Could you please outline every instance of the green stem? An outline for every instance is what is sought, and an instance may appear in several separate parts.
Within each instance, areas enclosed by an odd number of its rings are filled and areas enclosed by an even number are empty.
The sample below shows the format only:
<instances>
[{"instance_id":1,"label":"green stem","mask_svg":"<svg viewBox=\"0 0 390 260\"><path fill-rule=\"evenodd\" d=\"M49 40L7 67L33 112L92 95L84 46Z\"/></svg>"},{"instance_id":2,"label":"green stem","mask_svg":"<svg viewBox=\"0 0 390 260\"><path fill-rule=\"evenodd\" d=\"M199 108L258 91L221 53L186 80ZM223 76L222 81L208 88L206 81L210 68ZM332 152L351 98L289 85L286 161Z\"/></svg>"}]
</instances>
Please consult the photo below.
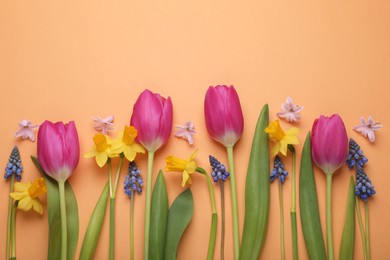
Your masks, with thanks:
<instances>
[{"instance_id":1,"label":"green stem","mask_svg":"<svg viewBox=\"0 0 390 260\"><path fill-rule=\"evenodd\" d=\"M236 180L235 175L234 164L233 147L226 147L228 156L229 166L230 177L231 191L232 211L233 225L233 230L234 252L234 259L237 260L239 259L239 252L240 244L239 237L238 216L237 196L236 193Z\"/></svg>"},{"instance_id":2,"label":"green stem","mask_svg":"<svg viewBox=\"0 0 390 260\"><path fill-rule=\"evenodd\" d=\"M108 177L109 185L110 193L110 197L111 199L113 194L112 181L112 169L111 160L109 157L107 161L108 171Z\"/></svg>"},{"instance_id":3,"label":"green stem","mask_svg":"<svg viewBox=\"0 0 390 260\"><path fill-rule=\"evenodd\" d=\"M327 239L328 259L329 260L333 260L334 258L333 245L332 224L332 193L331 195L332 189L332 174L326 174L326 219Z\"/></svg>"},{"instance_id":4,"label":"green stem","mask_svg":"<svg viewBox=\"0 0 390 260\"><path fill-rule=\"evenodd\" d=\"M356 214L358 219L361 236L362 244L363 244L363 248L364 260L367 260L367 255L366 244L365 233L361 216L360 209L359 201L357 195L356 197Z\"/></svg>"},{"instance_id":5,"label":"green stem","mask_svg":"<svg viewBox=\"0 0 390 260\"><path fill-rule=\"evenodd\" d=\"M146 198L145 217L144 238L144 260L149 260L149 244L150 222L151 201L152 193L152 177L154 154L154 152L150 151L148 153L148 168L146 184Z\"/></svg>"},{"instance_id":6,"label":"green stem","mask_svg":"<svg viewBox=\"0 0 390 260\"><path fill-rule=\"evenodd\" d=\"M210 232L209 245L208 249L207 260L212 260L213 258L215 245L216 237L217 231L216 233L217 227L217 212L216 208L214 192L211 180L208 174L207 173L203 174L205 175L208 185L209 189L211 203L212 209L212 223Z\"/></svg>"},{"instance_id":7,"label":"green stem","mask_svg":"<svg viewBox=\"0 0 390 260\"><path fill-rule=\"evenodd\" d=\"M292 240L293 258L294 260L298 260L298 242L297 233L296 212L296 180L295 176L296 166L296 155L295 150L293 146L289 146L290 150L292 153L292 177L291 175L292 183L292 204L290 213L291 217L292 235Z\"/></svg>"},{"instance_id":8,"label":"green stem","mask_svg":"<svg viewBox=\"0 0 390 260\"><path fill-rule=\"evenodd\" d=\"M58 181L59 192L60 204L61 224L61 260L67 260L67 218L66 211L65 190L65 181Z\"/></svg>"},{"instance_id":9,"label":"green stem","mask_svg":"<svg viewBox=\"0 0 390 260\"><path fill-rule=\"evenodd\" d=\"M221 196L221 213L222 217L221 222L221 260L224 260L224 252L225 234L225 204L224 185L224 181L222 180L220 180Z\"/></svg>"},{"instance_id":10,"label":"green stem","mask_svg":"<svg viewBox=\"0 0 390 260\"><path fill-rule=\"evenodd\" d=\"M369 202L365 201L365 220L366 238L366 244L367 260L370 260L370 241L369 224L369 216L368 203Z\"/></svg>"},{"instance_id":11,"label":"green stem","mask_svg":"<svg viewBox=\"0 0 390 260\"><path fill-rule=\"evenodd\" d=\"M11 219L12 217L11 224L12 222L11 227L11 249L12 247L11 254L11 260L12 258L16 259L16 213L17 203L16 201L13 207L12 206L12 210Z\"/></svg>"},{"instance_id":12,"label":"green stem","mask_svg":"<svg viewBox=\"0 0 390 260\"><path fill-rule=\"evenodd\" d=\"M112 260L114 259L115 247L115 198L110 197L110 228L109 250L109 259Z\"/></svg>"},{"instance_id":13,"label":"green stem","mask_svg":"<svg viewBox=\"0 0 390 260\"><path fill-rule=\"evenodd\" d=\"M8 209L7 228L7 232L6 251L6 259L8 260L10 257L11 236L11 224L12 218L11 218L13 206L13 200L11 196L9 195ZM10 186L10 193L14 191L14 183L15 179L14 174L11 175Z\"/></svg>"},{"instance_id":14,"label":"green stem","mask_svg":"<svg viewBox=\"0 0 390 260\"><path fill-rule=\"evenodd\" d=\"M280 234L281 252L281 259L283 260L285 259L285 255L284 236L284 217L283 198L282 183L279 179L278 183L279 191L279 198L280 216Z\"/></svg>"},{"instance_id":15,"label":"green stem","mask_svg":"<svg viewBox=\"0 0 390 260\"><path fill-rule=\"evenodd\" d=\"M134 256L134 198L135 200L134 192L135 192L134 190L130 199L131 200L130 203L130 260L134 260L135 259Z\"/></svg>"},{"instance_id":16,"label":"green stem","mask_svg":"<svg viewBox=\"0 0 390 260\"><path fill-rule=\"evenodd\" d=\"M120 160L117 171L114 185L112 197L113 198L115 199L116 195L117 188L119 180L119 178L122 167L124 159L124 155L125 154L121 153L120 158Z\"/></svg>"}]
</instances>

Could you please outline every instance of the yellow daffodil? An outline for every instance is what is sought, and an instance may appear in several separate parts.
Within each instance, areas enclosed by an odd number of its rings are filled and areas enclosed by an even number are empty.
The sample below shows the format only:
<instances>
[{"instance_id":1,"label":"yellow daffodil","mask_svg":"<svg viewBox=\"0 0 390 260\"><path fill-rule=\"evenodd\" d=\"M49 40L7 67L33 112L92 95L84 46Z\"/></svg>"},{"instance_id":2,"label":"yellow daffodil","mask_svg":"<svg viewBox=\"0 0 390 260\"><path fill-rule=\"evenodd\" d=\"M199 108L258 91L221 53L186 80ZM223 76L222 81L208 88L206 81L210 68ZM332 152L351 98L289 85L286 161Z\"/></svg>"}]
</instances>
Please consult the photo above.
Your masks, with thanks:
<instances>
[{"instance_id":1,"label":"yellow daffodil","mask_svg":"<svg viewBox=\"0 0 390 260\"><path fill-rule=\"evenodd\" d=\"M96 134L93 138L94 142L94 145L92 149L83 156L86 158L91 158L95 157L95 159L99 167L103 167L106 163L108 159L108 158L112 158L118 156L118 154L113 153L111 149L111 142L109 136L99 133L100 134Z\"/></svg>"},{"instance_id":2,"label":"yellow daffodil","mask_svg":"<svg viewBox=\"0 0 390 260\"><path fill-rule=\"evenodd\" d=\"M14 184L14 189L15 187L16 192L10 193L10 196L18 202L18 208L24 211L29 211L31 208L38 213L41 214L43 213L43 208L39 199L39 196L46 193L46 186L44 178L41 177L36 179L33 183L21 183L19 182Z\"/></svg>"},{"instance_id":3,"label":"yellow daffodil","mask_svg":"<svg viewBox=\"0 0 390 260\"><path fill-rule=\"evenodd\" d=\"M183 188L186 184L186 183L190 184L192 183L190 174L191 175L196 171L197 165L194 159L196 157L198 150L197 150L187 159L183 159L175 157L171 155L167 157L166 156L165 162L166 160L166 169L164 169L168 172L182 172L183 176L182 184Z\"/></svg>"},{"instance_id":4,"label":"yellow daffodil","mask_svg":"<svg viewBox=\"0 0 390 260\"><path fill-rule=\"evenodd\" d=\"M134 161L135 157L136 157L137 153L145 153L145 151L143 147L139 144L135 142L135 138L137 137L137 131L135 127L131 126L125 126L125 130L119 133L119 137L113 140L112 143L112 151L116 154L124 153L125 158L130 161Z\"/></svg>"},{"instance_id":5,"label":"yellow daffodil","mask_svg":"<svg viewBox=\"0 0 390 260\"><path fill-rule=\"evenodd\" d=\"M272 155L274 156L278 154L280 152L285 156L287 155L287 151L288 145L292 145L299 144L299 140L297 137L298 132L299 134L299 129L295 127L290 128L287 132L284 132L282 128L280 127L279 120L274 120L276 121L271 122L267 128L266 127L265 132L269 134L269 137L271 141L275 142L275 144L272 150Z\"/></svg>"}]
</instances>

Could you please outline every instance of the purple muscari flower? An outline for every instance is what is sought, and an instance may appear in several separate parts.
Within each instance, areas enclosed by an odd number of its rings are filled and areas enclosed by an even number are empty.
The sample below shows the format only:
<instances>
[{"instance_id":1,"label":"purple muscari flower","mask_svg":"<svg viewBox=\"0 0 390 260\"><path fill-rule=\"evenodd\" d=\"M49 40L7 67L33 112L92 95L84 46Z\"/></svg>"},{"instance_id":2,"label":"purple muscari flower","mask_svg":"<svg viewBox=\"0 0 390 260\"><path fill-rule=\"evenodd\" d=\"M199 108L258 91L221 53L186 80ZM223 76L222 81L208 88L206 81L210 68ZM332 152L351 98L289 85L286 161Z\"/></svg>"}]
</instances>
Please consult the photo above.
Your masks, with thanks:
<instances>
[{"instance_id":1,"label":"purple muscari flower","mask_svg":"<svg viewBox=\"0 0 390 260\"><path fill-rule=\"evenodd\" d=\"M5 171L4 178L7 179L13 174L15 174L15 177L17 181L20 181L21 179L21 174L23 170L23 166L22 165L19 151L17 146L14 146L14 147L10 155L9 160L5 169Z\"/></svg>"},{"instance_id":2,"label":"purple muscari flower","mask_svg":"<svg viewBox=\"0 0 390 260\"><path fill-rule=\"evenodd\" d=\"M356 196L357 196L364 201L367 201L367 199L375 194L376 194L376 192L369 178L363 168L359 167L358 169L357 167L356 181L355 192Z\"/></svg>"},{"instance_id":3,"label":"purple muscari flower","mask_svg":"<svg viewBox=\"0 0 390 260\"><path fill-rule=\"evenodd\" d=\"M351 169L355 166L358 168L363 167L368 161L368 159L363 155L363 151L361 150L359 145L351 138L350 137L349 146L349 151L347 159L347 163L349 168Z\"/></svg>"},{"instance_id":4,"label":"purple muscari flower","mask_svg":"<svg viewBox=\"0 0 390 260\"><path fill-rule=\"evenodd\" d=\"M134 192L136 192L141 195L142 191L143 181L141 176L141 172L134 161L133 161L129 163L128 172L128 174L125 179L124 184L124 188L126 195L132 198Z\"/></svg>"},{"instance_id":5,"label":"purple muscari flower","mask_svg":"<svg viewBox=\"0 0 390 260\"><path fill-rule=\"evenodd\" d=\"M271 173L270 178L270 182L272 182L276 179L278 178L280 180L282 184L285 182L285 178L287 177L288 173L285 169L284 165L282 161L278 155L276 155L274 161L274 167Z\"/></svg>"},{"instance_id":6,"label":"purple muscari flower","mask_svg":"<svg viewBox=\"0 0 390 260\"><path fill-rule=\"evenodd\" d=\"M220 180L225 182L230 175L228 171L226 169L225 165L224 165L221 163L214 157L210 155L209 154L209 159L212 170L212 174L211 175L214 181L214 182L218 182Z\"/></svg>"}]
</instances>

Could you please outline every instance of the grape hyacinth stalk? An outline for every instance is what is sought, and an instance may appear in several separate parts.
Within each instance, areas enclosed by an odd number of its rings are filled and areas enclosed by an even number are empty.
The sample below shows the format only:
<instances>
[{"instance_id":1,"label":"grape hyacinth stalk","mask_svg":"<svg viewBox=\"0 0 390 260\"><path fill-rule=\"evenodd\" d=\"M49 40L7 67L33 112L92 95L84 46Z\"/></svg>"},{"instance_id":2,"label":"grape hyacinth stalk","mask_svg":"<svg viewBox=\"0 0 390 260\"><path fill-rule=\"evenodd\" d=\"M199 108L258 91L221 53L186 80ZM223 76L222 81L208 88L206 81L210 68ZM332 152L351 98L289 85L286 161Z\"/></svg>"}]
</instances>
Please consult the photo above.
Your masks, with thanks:
<instances>
[{"instance_id":1,"label":"grape hyacinth stalk","mask_svg":"<svg viewBox=\"0 0 390 260\"><path fill-rule=\"evenodd\" d=\"M363 154L363 152L358 144L351 138L349 142L349 151L347 161L346 161L350 169L356 168L356 184L355 188L356 202L356 212L359 224L360 231L363 245L364 257L365 260L370 260L370 245L369 222L368 199L377 193L376 192L369 178L363 168L368 161L368 160ZM363 226L358 199L363 200L365 207L365 227Z\"/></svg>"},{"instance_id":2,"label":"grape hyacinth stalk","mask_svg":"<svg viewBox=\"0 0 390 260\"><path fill-rule=\"evenodd\" d=\"M15 227L16 205L13 205L13 200L11 196L9 196L8 209L7 227L6 254L6 259L16 259L16 240ZM10 177L10 193L14 192L14 188L15 178L19 183L21 180L23 168L18 147L14 146L9 158L7 165L5 169L4 179L8 180Z\"/></svg>"},{"instance_id":3,"label":"grape hyacinth stalk","mask_svg":"<svg viewBox=\"0 0 390 260\"><path fill-rule=\"evenodd\" d=\"M205 95L204 110L206 125L209 135L215 140L225 146L228 155L230 178L232 208L233 230L234 254L234 259L237 260L239 258L240 250L240 244L237 197L233 150L236 143L241 137L243 132L244 121L238 94L233 86L220 85L215 87L209 87Z\"/></svg>"},{"instance_id":4,"label":"grape hyacinth stalk","mask_svg":"<svg viewBox=\"0 0 390 260\"><path fill-rule=\"evenodd\" d=\"M279 156L276 155L274 161L274 167L271 173L270 177L270 181L271 183L278 179L279 196L280 218L280 232L281 254L281 259L284 260L285 258L284 237L284 219L283 200L283 196L282 185L284 184L285 180L288 175L288 172L286 171L283 163Z\"/></svg>"},{"instance_id":5,"label":"grape hyacinth stalk","mask_svg":"<svg viewBox=\"0 0 390 260\"><path fill-rule=\"evenodd\" d=\"M141 176L141 172L134 161L133 161L129 163L128 172L128 174L125 179L124 183L124 187L125 193L130 199L130 260L134 260L134 212L135 194L141 195L142 191L143 181Z\"/></svg>"},{"instance_id":6,"label":"grape hyacinth stalk","mask_svg":"<svg viewBox=\"0 0 390 260\"><path fill-rule=\"evenodd\" d=\"M225 166L221 163L214 157L210 155L209 157L210 165L212 169L212 175L211 173L212 178L215 183L220 182L221 196L221 254L221 260L225 259L224 258L225 228L225 205L224 186L224 182L227 181L230 175Z\"/></svg>"}]
</instances>

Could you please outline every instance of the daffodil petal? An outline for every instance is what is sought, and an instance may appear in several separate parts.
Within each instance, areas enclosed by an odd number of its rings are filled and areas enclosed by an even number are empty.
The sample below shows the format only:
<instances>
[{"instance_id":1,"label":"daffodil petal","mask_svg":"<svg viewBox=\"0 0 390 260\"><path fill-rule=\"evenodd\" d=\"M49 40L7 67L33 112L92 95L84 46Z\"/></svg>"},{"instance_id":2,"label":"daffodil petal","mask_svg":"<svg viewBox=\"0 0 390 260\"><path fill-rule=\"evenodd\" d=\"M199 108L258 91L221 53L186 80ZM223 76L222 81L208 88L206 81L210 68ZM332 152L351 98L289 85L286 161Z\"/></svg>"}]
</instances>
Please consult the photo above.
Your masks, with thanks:
<instances>
[{"instance_id":1,"label":"daffodil petal","mask_svg":"<svg viewBox=\"0 0 390 260\"><path fill-rule=\"evenodd\" d=\"M31 185L31 183L26 183L16 182L14 185L14 189L17 191L22 192L27 191Z\"/></svg>"},{"instance_id":2,"label":"daffodil petal","mask_svg":"<svg viewBox=\"0 0 390 260\"><path fill-rule=\"evenodd\" d=\"M29 211L32 207L32 201L31 197L27 196L18 201L18 208L24 211Z\"/></svg>"},{"instance_id":3,"label":"daffodil petal","mask_svg":"<svg viewBox=\"0 0 390 260\"><path fill-rule=\"evenodd\" d=\"M299 139L294 135L287 135L283 138L282 142L288 144L293 144L291 145L298 144L299 144Z\"/></svg>"},{"instance_id":4,"label":"daffodil petal","mask_svg":"<svg viewBox=\"0 0 390 260\"><path fill-rule=\"evenodd\" d=\"M188 173L185 171L184 171L182 176L183 178L182 183L182 187L186 187L185 186L188 180L189 184L191 181L190 182L190 177Z\"/></svg>"},{"instance_id":5,"label":"daffodil petal","mask_svg":"<svg viewBox=\"0 0 390 260\"><path fill-rule=\"evenodd\" d=\"M124 150L124 154L127 160L132 161L135 159L137 153L129 146L126 146Z\"/></svg>"},{"instance_id":6,"label":"daffodil petal","mask_svg":"<svg viewBox=\"0 0 390 260\"><path fill-rule=\"evenodd\" d=\"M26 190L25 192L16 192L10 193L10 196L15 200L20 200L25 197L29 195L28 194Z\"/></svg>"},{"instance_id":7,"label":"daffodil petal","mask_svg":"<svg viewBox=\"0 0 390 260\"><path fill-rule=\"evenodd\" d=\"M102 168L106 163L108 159L108 158L107 154L103 153L97 153L95 159L99 167Z\"/></svg>"},{"instance_id":8,"label":"daffodil petal","mask_svg":"<svg viewBox=\"0 0 390 260\"><path fill-rule=\"evenodd\" d=\"M97 154L96 149L93 149L89 151L85 154L84 153L84 158L92 158L96 156Z\"/></svg>"},{"instance_id":9,"label":"daffodil petal","mask_svg":"<svg viewBox=\"0 0 390 260\"><path fill-rule=\"evenodd\" d=\"M35 199L34 199L31 201L33 210L38 213L41 214L43 213L43 208L39 199L37 198Z\"/></svg>"},{"instance_id":10,"label":"daffodil petal","mask_svg":"<svg viewBox=\"0 0 390 260\"><path fill-rule=\"evenodd\" d=\"M280 146L280 142L276 142L274 146L273 147L272 151L272 155L275 156L279 153L281 145Z\"/></svg>"},{"instance_id":11,"label":"daffodil petal","mask_svg":"<svg viewBox=\"0 0 390 260\"><path fill-rule=\"evenodd\" d=\"M132 148L135 152L140 153L145 153L145 150L140 144L134 143L132 144Z\"/></svg>"}]
</instances>

